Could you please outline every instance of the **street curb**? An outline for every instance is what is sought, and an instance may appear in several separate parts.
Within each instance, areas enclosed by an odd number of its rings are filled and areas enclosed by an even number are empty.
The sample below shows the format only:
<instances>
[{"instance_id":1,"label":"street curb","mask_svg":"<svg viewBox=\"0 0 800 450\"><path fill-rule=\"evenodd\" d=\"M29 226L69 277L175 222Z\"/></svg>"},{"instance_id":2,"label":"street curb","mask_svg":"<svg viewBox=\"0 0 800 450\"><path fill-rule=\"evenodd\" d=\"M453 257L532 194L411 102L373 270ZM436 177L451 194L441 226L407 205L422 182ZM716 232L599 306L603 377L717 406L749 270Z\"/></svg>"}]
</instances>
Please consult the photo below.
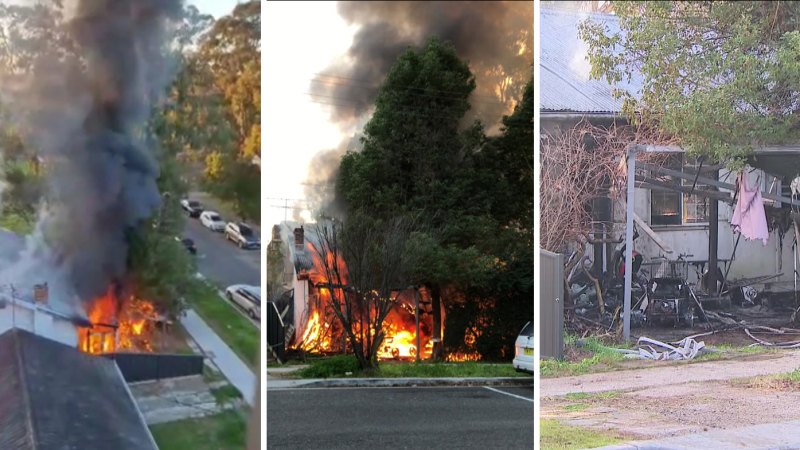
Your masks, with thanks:
<instances>
[{"instance_id":1,"label":"street curb","mask_svg":"<svg viewBox=\"0 0 800 450\"><path fill-rule=\"evenodd\" d=\"M472 377L470 378L368 378L314 379L302 380L298 379L290 380L272 380L267 382L268 388L271 384L274 389L289 388L321 388L352 387L356 388L367 387L425 387L448 386L511 386L524 387L533 386L533 379L525 377L504 377L484 378Z\"/></svg>"}]
</instances>

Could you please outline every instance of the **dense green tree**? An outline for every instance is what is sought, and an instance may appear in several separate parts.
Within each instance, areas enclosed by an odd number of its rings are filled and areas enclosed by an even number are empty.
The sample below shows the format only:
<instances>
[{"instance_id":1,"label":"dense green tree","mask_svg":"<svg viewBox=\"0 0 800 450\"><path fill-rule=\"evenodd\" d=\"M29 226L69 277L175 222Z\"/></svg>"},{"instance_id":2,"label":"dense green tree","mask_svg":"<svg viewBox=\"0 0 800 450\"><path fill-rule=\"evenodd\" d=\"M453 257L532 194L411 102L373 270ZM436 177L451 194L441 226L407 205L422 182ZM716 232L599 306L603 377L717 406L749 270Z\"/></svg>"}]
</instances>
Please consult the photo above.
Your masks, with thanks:
<instances>
[{"instance_id":1,"label":"dense green tree","mask_svg":"<svg viewBox=\"0 0 800 450\"><path fill-rule=\"evenodd\" d=\"M580 34L589 44L588 54L593 76L605 78L612 83L641 76L643 83L641 98L635 101L631 93L619 92L626 101L625 110L634 119L654 122L679 139L682 146L697 154L704 154L718 161L738 160L755 146L795 141L799 138L797 94L800 90L800 36L797 25L800 18L800 4L793 2L611 2L619 21L619 33L609 32L601 23L585 22Z\"/></svg>"},{"instance_id":2,"label":"dense green tree","mask_svg":"<svg viewBox=\"0 0 800 450\"><path fill-rule=\"evenodd\" d=\"M468 328L481 330L477 334L493 342L482 346L486 357L508 356L508 341L532 315L532 204L533 188L532 81L526 88L524 97L512 115L505 117L500 136L486 138L481 123L464 126L464 117L470 107L469 98L475 88L474 78L466 63L460 60L452 46L434 39L421 49L409 49L399 57L379 91L373 116L364 128L363 151L346 153L342 159L336 185L337 195L349 214L364 214L382 220L405 215L415 217L415 231L408 240L404 254L408 267L405 274L408 283L425 286L432 296L434 339L441 341L441 304L443 300L450 326L446 327L450 349L459 350ZM513 319L503 324L491 310L496 305ZM433 358L443 357L441 342L435 342ZM472 350L482 347L480 342L473 342ZM498 339L492 333L505 336Z\"/></svg>"},{"instance_id":3,"label":"dense green tree","mask_svg":"<svg viewBox=\"0 0 800 450\"><path fill-rule=\"evenodd\" d=\"M261 139L260 120L261 113L260 82L261 75L260 56L260 1L249 1L237 5L231 14L217 20L200 41L197 51L192 57L192 70L188 75L193 83L196 99L189 111L197 117L193 124L198 127L207 126L213 127L202 132L210 138L204 140L201 146L191 146L204 164L202 175L202 186L223 200L230 201L241 216L246 219L258 219L260 215L260 166L255 163L255 159L260 157Z\"/></svg>"}]
</instances>

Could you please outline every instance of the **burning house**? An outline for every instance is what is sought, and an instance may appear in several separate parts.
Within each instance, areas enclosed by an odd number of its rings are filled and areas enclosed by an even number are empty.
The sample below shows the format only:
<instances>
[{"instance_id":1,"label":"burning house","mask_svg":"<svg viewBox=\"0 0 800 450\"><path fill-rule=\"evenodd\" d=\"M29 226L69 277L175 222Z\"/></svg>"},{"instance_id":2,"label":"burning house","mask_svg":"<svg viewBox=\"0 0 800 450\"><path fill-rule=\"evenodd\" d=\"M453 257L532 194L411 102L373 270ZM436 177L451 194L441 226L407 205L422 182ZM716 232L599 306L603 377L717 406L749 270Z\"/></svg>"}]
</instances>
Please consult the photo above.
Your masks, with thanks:
<instances>
[{"instance_id":1,"label":"burning house","mask_svg":"<svg viewBox=\"0 0 800 450\"><path fill-rule=\"evenodd\" d=\"M286 291L276 302L286 324L286 343L289 348L314 353L342 353L348 350L347 336L333 310L332 303L343 295L349 295L350 285L337 286L326 278L323 257L332 259L332 255L320 255L314 244L319 238L312 229L293 222L284 222L273 232L273 242L281 242L285 259L283 280ZM430 357L432 350L432 310L430 296L426 289L400 288L392 293L393 306L383 322L385 337L378 353L379 359L413 359ZM346 273L346 264L340 259L336 266ZM331 289L341 291L332 296Z\"/></svg>"}]
</instances>

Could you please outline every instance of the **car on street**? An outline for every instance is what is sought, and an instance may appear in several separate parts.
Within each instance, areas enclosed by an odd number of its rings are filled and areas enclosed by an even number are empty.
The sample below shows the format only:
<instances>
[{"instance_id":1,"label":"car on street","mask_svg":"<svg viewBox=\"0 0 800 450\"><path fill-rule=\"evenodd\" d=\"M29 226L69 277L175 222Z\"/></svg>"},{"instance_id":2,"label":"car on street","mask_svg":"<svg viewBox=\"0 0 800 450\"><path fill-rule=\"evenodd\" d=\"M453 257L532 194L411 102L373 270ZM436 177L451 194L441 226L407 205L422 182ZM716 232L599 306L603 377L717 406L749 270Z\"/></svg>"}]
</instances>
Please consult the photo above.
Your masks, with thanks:
<instances>
[{"instance_id":1,"label":"car on street","mask_svg":"<svg viewBox=\"0 0 800 450\"><path fill-rule=\"evenodd\" d=\"M233 285L225 289L225 294L228 300L245 310L249 317L254 320L260 320L260 303L261 305L260 288L257 286L253 286L241 284Z\"/></svg>"},{"instance_id":2,"label":"car on street","mask_svg":"<svg viewBox=\"0 0 800 450\"><path fill-rule=\"evenodd\" d=\"M180 203L182 208L190 217L194 218L198 218L203 211L203 207L197 200L182 199Z\"/></svg>"},{"instance_id":3,"label":"car on street","mask_svg":"<svg viewBox=\"0 0 800 450\"><path fill-rule=\"evenodd\" d=\"M200 221L202 225L211 230L217 232L222 232L225 230L226 224L218 213L214 211L203 211L200 215Z\"/></svg>"},{"instance_id":4,"label":"car on street","mask_svg":"<svg viewBox=\"0 0 800 450\"><path fill-rule=\"evenodd\" d=\"M192 239L188 238L182 238L176 237L175 239L180 242L189 253L193 255L196 255L197 251L196 245L194 241Z\"/></svg>"},{"instance_id":5,"label":"car on street","mask_svg":"<svg viewBox=\"0 0 800 450\"><path fill-rule=\"evenodd\" d=\"M515 357L513 360L513 367L518 371L523 371L533 373L535 360L534 355L533 321L529 321L522 329L515 343Z\"/></svg>"},{"instance_id":6,"label":"car on street","mask_svg":"<svg viewBox=\"0 0 800 450\"><path fill-rule=\"evenodd\" d=\"M243 249L260 249L260 240L251 227L244 223L229 222L225 228L225 238L233 242Z\"/></svg>"}]
</instances>

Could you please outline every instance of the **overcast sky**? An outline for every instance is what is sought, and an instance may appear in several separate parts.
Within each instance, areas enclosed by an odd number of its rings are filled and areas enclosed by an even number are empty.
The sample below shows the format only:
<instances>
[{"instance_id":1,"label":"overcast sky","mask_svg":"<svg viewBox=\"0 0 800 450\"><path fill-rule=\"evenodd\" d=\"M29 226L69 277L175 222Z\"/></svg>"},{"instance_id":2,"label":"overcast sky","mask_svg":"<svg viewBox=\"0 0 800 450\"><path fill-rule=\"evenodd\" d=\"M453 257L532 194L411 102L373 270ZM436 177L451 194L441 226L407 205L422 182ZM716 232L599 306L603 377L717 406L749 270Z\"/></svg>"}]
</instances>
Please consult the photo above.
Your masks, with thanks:
<instances>
[{"instance_id":1,"label":"overcast sky","mask_svg":"<svg viewBox=\"0 0 800 450\"><path fill-rule=\"evenodd\" d=\"M348 51L356 28L346 24L338 14L335 2L267 2L262 12L265 35L262 40L264 72L263 99L265 128L262 153L265 160L262 173L268 198L262 200L263 228L267 229L285 218L285 210L279 207L286 203L281 198L304 199L304 183L310 160L317 152L337 147L344 136L329 119L331 105L315 101L309 94L311 81L317 73L323 72L333 60ZM288 211L288 218L292 219L292 211Z\"/></svg>"},{"instance_id":2,"label":"overcast sky","mask_svg":"<svg viewBox=\"0 0 800 450\"><path fill-rule=\"evenodd\" d=\"M200 11L207 14L211 14L214 18L218 18L231 12L232 12L235 6L240 1L236 0L187 0L189 4L194 4Z\"/></svg>"}]
</instances>

